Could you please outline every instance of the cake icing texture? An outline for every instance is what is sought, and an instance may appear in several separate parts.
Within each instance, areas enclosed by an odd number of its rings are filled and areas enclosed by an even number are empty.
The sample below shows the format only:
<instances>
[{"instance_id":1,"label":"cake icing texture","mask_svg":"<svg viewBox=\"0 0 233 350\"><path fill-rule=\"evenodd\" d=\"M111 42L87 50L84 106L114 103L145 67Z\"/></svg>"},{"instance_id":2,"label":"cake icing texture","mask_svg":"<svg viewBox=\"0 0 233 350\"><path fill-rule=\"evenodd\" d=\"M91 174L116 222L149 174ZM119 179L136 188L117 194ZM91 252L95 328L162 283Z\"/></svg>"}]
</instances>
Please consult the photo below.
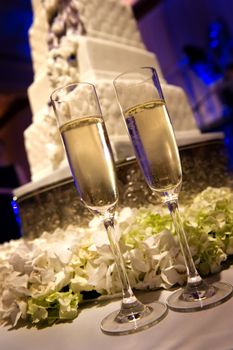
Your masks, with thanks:
<instances>
[{"instance_id":1,"label":"cake icing texture","mask_svg":"<svg viewBox=\"0 0 233 350\"><path fill-rule=\"evenodd\" d=\"M126 70L141 66L153 66L157 69L173 122L175 130L192 129L196 127L190 106L182 89L166 84L158 62L156 56L146 50L143 43L130 7L122 4L117 0L33 0L34 21L29 33L35 75L33 84L29 88L28 93L33 116L33 122L25 132L25 143L33 181L41 178L58 168L65 162L64 152L53 112L49 102L49 96L55 88L74 82L87 81L95 84L110 138L114 142L119 137L127 137L126 131L115 96L112 81L117 75Z\"/></svg>"}]
</instances>

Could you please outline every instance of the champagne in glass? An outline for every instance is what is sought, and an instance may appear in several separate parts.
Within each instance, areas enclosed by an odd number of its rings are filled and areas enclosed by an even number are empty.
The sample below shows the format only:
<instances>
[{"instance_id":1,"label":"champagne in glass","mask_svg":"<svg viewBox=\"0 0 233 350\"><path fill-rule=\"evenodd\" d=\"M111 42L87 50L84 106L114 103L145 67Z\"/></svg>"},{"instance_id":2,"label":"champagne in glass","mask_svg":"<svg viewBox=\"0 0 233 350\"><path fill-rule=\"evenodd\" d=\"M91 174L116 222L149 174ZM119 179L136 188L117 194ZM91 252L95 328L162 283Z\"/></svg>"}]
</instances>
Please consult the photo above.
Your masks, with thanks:
<instances>
[{"instance_id":1,"label":"champagne in glass","mask_svg":"<svg viewBox=\"0 0 233 350\"><path fill-rule=\"evenodd\" d=\"M130 285L123 259L118 243L115 237L114 226L114 215L118 200L118 195L113 158L109 140L96 93L95 88L92 84L85 83L69 84L62 88L56 89L51 96L52 103L62 137L66 153L80 199L83 203L92 213L101 217L107 233L112 251L118 271L122 287L122 299L121 308L107 316L101 323L101 330L107 334L117 335L133 333L148 328L163 319L167 312L167 308L164 304L157 302L145 305L140 302L135 296Z\"/></svg>"},{"instance_id":2,"label":"champagne in glass","mask_svg":"<svg viewBox=\"0 0 233 350\"><path fill-rule=\"evenodd\" d=\"M114 207L117 201L117 191L113 164L111 155L109 151L110 147L102 116L94 116L92 117L81 117L64 124L60 127L60 131L66 149L69 162L80 197L93 212L100 213L105 212L109 207L113 206Z\"/></svg>"},{"instance_id":3,"label":"champagne in glass","mask_svg":"<svg viewBox=\"0 0 233 350\"><path fill-rule=\"evenodd\" d=\"M123 73L114 80L114 85L119 105L129 133L139 165L146 181L151 190L159 195L163 204L166 204L170 212L179 240L187 271L187 285L171 295L167 301L168 306L175 311L195 311L214 306L219 304L225 301L232 296L233 289L231 285L225 283L219 282L210 285L203 281L196 269L189 247L186 235L180 215L178 204L178 198L182 182L182 172L178 148L170 119L157 74L154 68L150 67L143 67L135 70Z\"/></svg>"}]
</instances>

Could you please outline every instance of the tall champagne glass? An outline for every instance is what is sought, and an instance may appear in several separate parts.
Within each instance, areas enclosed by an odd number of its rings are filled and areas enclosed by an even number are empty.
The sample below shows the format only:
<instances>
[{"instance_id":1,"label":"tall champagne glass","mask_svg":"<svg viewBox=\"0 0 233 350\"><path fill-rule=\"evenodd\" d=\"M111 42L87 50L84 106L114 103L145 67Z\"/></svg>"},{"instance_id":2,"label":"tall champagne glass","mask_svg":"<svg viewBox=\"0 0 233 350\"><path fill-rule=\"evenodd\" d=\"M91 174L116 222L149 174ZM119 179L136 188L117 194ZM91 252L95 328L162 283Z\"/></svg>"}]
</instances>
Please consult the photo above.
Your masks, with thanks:
<instances>
[{"instance_id":1,"label":"tall champagne glass","mask_svg":"<svg viewBox=\"0 0 233 350\"><path fill-rule=\"evenodd\" d=\"M157 74L154 68L150 67L144 67L123 73L114 80L114 85L119 105L134 148L135 154L145 179L151 190L160 196L162 203L167 205L173 220L174 226L179 239L180 245L187 271L187 286L171 294L167 301L168 306L172 309L178 311L194 311L210 307L218 304L228 299L232 294L232 286L221 282L210 285L203 281L197 271L191 254L179 211L178 202L178 196L180 191L182 180L182 172L179 154L172 126L162 91Z\"/></svg>"},{"instance_id":2,"label":"tall champagne glass","mask_svg":"<svg viewBox=\"0 0 233 350\"><path fill-rule=\"evenodd\" d=\"M54 91L51 97L53 108L56 116L63 141L66 153L73 176L78 193L82 202L92 213L101 217L106 230L121 282L123 298L121 305L121 309L114 312L107 316L101 323L101 329L104 333L116 335L132 333L148 328L161 320L167 314L167 305L157 302L145 305L140 302L135 296L130 286L123 259L114 231L114 215L118 199L118 194L115 175L114 164L110 145L95 88L92 84L84 83L78 83L65 86Z\"/></svg>"}]
</instances>

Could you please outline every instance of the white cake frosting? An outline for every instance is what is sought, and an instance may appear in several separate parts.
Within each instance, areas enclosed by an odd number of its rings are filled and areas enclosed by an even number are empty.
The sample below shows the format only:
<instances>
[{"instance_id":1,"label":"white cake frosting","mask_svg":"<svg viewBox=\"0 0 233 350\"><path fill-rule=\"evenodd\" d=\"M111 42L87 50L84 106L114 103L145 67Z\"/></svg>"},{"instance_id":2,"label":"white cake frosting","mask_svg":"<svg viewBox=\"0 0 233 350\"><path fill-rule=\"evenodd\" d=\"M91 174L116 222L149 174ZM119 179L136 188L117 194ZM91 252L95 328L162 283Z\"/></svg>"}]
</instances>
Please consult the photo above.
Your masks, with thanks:
<instances>
[{"instance_id":1,"label":"white cake frosting","mask_svg":"<svg viewBox=\"0 0 233 350\"><path fill-rule=\"evenodd\" d=\"M63 149L53 111L49 103L49 97L54 88L73 82L86 81L94 83L100 100L101 109L104 116L111 141L117 144L117 138L127 138L126 130L116 100L112 82L115 77L122 72L140 66L153 66L157 69L163 88L164 93L174 126L176 131L191 129L196 129L195 121L184 91L180 88L166 84L158 62L156 56L145 49L138 30L131 8L122 4L117 0L67 0L63 3L59 0L47 0L43 1L33 0L34 21L30 31L30 40L35 73L34 83L29 88L28 93L33 115L33 122L25 132L25 143L33 181L40 179L66 163Z\"/></svg>"},{"instance_id":2,"label":"white cake frosting","mask_svg":"<svg viewBox=\"0 0 233 350\"><path fill-rule=\"evenodd\" d=\"M33 23L29 31L29 43L30 41L32 60L34 73L36 77L47 64L47 58L49 50L48 49L47 40L49 28L49 25L47 21L46 11L41 2L42 1L34 0L32 2L32 7L34 14L34 18Z\"/></svg>"},{"instance_id":3,"label":"white cake frosting","mask_svg":"<svg viewBox=\"0 0 233 350\"><path fill-rule=\"evenodd\" d=\"M78 1L74 1L80 13L80 17L83 23L85 23L85 28L88 36L103 38L114 42L118 42L137 47L145 47L141 40L139 32L136 25L136 21L133 19L131 8L124 5L119 2L121 1L111 0L106 1L96 0L89 1L85 0L80 0Z\"/></svg>"}]
</instances>

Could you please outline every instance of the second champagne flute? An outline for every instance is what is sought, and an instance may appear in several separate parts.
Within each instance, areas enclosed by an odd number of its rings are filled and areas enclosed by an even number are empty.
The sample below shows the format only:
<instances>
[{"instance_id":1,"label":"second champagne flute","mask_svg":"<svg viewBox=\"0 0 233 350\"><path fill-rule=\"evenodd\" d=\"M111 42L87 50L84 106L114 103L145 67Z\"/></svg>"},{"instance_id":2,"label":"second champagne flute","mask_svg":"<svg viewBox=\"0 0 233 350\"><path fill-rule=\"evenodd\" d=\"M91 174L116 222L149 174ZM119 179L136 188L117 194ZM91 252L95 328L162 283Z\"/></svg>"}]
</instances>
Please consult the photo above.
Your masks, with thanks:
<instances>
[{"instance_id":1,"label":"second champagne flute","mask_svg":"<svg viewBox=\"0 0 233 350\"><path fill-rule=\"evenodd\" d=\"M167 312L167 308L164 304L157 302L145 305L140 302L135 296L131 288L124 264L123 258L114 231L114 216L116 207L118 200L118 194L113 160L111 148L94 85L86 83L69 84L62 88L55 90L51 96L51 100L58 123L64 144L65 149L76 187L82 202L92 213L101 217L106 230L117 268L122 287L122 293L123 297L120 310L114 312L107 316L101 323L101 330L107 334L118 335L132 333L148 328L163 319Z\"/></svg>"},{"instance_id":2,"label":"second champagne flute","mask_svg":"<svg viewBox=\"0 0 233 350\"><path fill-rule=\"evenodd\" d=\"M186 235L180 215L178 204L178 196L180 191L182 180L182 173L179 153L170 119L158 77L154 67L143 67L127 72L123 73L114 80L114 85L117 97L126 126L134 148L135 154L145 179L151 190L157 194L161 199L163 204L166 204L170 212L179 240L187 271L187 283L186 287L175 292L168 298L167 303L170 308L176 311L195 311L214 306L220 304L232 296L232 286L226 283L218 282L210 285L203 281L196 269L189 247Z\"/></svg>"}]
</instances>

